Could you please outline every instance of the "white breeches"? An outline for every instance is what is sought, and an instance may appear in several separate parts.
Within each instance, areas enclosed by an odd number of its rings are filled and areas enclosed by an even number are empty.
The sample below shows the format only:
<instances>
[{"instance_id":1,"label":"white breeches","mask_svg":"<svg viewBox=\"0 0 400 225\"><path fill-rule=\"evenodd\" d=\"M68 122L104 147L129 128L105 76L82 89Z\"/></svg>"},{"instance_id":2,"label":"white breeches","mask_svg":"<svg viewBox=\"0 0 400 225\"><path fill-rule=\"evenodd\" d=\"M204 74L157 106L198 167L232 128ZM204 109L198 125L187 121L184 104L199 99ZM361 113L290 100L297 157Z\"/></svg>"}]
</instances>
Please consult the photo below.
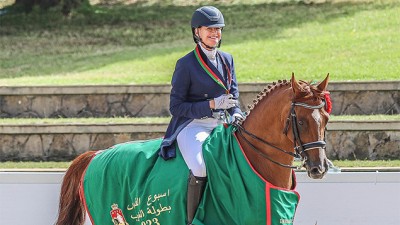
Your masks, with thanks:
<instances>
[{"instance_id":1,"label":"white breeches","mask_svg":"<svg viewBox=\"0 0 400 225\"><path fill-rule=\"evenodd\" d=\"M89 217L89 215L85 210L86 217L84 225L92 225L91 221Z\"/></svg>"},{"instance_id":2,"label":"white breeches","mask_svg":"<svg viewBox=\"0 0 400 225\"><path fill-rule=\"evenodd\" d=\"M199 177L205 177L207 176L205 163L203 158L202 149L202 144L210 134L215 127L220 123L217 119L211 118L205 119L195 119L190 123L178 134L177 139L178 146L185 161L187 165L192 172L194 176Z\"/></svg>"}]
</instances>

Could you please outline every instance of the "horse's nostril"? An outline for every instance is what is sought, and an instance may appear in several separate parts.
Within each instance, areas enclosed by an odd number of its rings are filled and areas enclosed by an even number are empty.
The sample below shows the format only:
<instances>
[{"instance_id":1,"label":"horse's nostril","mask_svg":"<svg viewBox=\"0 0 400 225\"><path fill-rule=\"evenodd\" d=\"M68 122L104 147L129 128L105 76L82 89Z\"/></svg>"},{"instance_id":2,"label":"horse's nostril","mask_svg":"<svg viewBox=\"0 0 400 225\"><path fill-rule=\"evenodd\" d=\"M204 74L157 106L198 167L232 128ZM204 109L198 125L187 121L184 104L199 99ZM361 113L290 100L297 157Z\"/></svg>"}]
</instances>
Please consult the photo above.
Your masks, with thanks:
<instances>
[{"instance_id":1,"label":"horse's nostril","mask_svg":"<svg viewBox=\"0 0 400 225\"><path fill-rule=\"evenodd\" d=\"M319 174L320 173L320 169L319 171L318 167L315 167L311 169L311 173L314 174Z\"/></svg>"}]
</instances>

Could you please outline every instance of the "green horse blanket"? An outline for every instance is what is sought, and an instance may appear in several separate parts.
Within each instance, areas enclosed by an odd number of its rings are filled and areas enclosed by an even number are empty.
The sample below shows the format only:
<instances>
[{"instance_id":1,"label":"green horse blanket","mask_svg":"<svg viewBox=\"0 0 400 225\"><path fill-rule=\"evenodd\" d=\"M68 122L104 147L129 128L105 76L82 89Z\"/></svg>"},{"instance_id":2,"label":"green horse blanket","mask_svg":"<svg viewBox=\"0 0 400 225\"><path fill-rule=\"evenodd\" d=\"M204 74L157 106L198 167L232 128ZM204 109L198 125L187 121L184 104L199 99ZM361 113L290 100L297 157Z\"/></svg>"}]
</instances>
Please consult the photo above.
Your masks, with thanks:
<instances>
[{"instance_id":1,"label":"green horse blanket","mask_svg":"<svg viewBox=\"0 0 400 225\"><path fill-rule=\"evenodd\" d=\"M81 195L93 225L184 225L186 217L186 194L189 171L178 149L176 158L166 161L158 156L158 150L162 139L122 143L99 153L92 159L82 180L81 189ZM299 198L297 191L282 189L274 186L259 176L249 163L241 148L234 133L234 126L220 125L212 133L203 145L203 155L206 162L208 174L208 180L202 200L196 214L193 224L198 225L273 225L292 225Z\"/></svg>"}]
</instances>

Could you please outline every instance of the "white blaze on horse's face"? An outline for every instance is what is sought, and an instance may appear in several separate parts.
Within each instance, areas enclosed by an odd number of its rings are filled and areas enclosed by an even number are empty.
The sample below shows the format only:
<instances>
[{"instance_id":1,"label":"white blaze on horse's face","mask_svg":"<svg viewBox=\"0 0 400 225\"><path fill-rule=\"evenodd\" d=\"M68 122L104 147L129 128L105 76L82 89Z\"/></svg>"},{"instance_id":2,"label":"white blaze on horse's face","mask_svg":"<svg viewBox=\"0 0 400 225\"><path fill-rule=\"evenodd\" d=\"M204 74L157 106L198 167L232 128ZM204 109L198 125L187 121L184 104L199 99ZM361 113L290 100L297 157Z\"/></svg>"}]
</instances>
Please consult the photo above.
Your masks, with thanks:
<instances>
[{"instance_id":1,"label":"white blaze on horse's face","mask_svg":"<svg viewBox=\"0 0 400 225\"><path fill-rule=\"evenodd\" d=\"M320 133L319 133L321 125L321 115L319 111L319 109L314 109L312 113L312 117L315 121L318 129L318 136L320 136Z\"/></svg>"},{"instance_id":2,"label":"white blaze on horse's face","mask_svg":"<svg viewBox=\"0 0 400 225\"><path fill-rule=\"evenodd\" d=\"M320 162L320 165L311 162L307 162L310 164L306 164L306 168L308 167L311 169L308 169L308 174L311 178L315 179L319 179L323 178L323 177L326 172L327 167L326 162L326 157L325 150L322 148L315 148L317 149L313 149L313 151L318 150L318 158ZM311 115L315 123L316 128L318 133L317 134L318 138L319 138L323 139L322 130L321 132L322 117L320 109L314 109Z\"/></svg>"}]
</instances>

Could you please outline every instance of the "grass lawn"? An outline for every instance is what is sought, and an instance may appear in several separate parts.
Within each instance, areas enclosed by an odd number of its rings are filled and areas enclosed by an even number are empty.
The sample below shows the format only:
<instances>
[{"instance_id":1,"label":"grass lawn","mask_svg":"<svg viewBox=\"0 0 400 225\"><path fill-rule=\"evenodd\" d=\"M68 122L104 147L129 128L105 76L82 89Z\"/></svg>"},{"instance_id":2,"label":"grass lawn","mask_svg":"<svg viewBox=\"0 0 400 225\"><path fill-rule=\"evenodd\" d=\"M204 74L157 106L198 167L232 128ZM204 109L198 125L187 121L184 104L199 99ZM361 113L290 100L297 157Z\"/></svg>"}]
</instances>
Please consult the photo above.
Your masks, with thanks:
<instances>
[{"instance_id":1,"label":"grass lawn","mask_svg":"<svg viewBox=\"0 0 400 225\"><path fill-rule=\"evenodd\" d=\"M77 10L68 18L61 16L57 8L44 13L37 9L28 15L9 12L0 16L0 85L60 85L83 84L124 84L169 83L177 59L193 49L194 45L192 40L189 22L193 12L198 6L200 1L161 1L152 0L134 4L95 5ZM235 0L227 0L220 3L208 1L203 4L215 4L223 12L227 25L223 32L223 43L221 50L234 54L236 71L239 82L267 82L290 77L291 72L295 72L300 80L321 80L329 71L332 81L363 80L399 80L400 59L400 2L396 0L371 1L367 0L333 0L318 4L305 4L300 1L286 0L259 0L255 1Z\"/></svg>"},{"instance_id":2,"label":"grass lawn","mask_svg":"<svg viewBox=\"0 0 400 225\"><path fill-rule=\"evenodd\" d=\"M64 169L68 168L71 162L0 162L0 169ZM349 168L360 167L400 167L400 160L378 160L374 161L366 160L357 160L353 161L349 160L344 160L340 161L336 160L332 163L337 167L351 167Z\"/></svg>"},{"instance_id":3,"label":"grass lawn","mask_svg":"<svg viewBox=\"0 0 400 225\"><path fill-rule=\"evenodd\" d=\"M10 124L11 125L34 124L61 124L59 125L66 124L94 124L98 123L105 124L128 123L132 124L133 123L143 123L147 124L154 123L167 123L170 121L170 117L137 117L133 118L123 117L113 117L111 118L56 118L58 119L52 118L0 118L0 125Z\"/></svg>"},{"instance_id":4,"label":"grass lawn","mask_svg":"<svg viewBox=\"0 0 400 225\"><path fill-rule=\"evenodd\" d=\"M334 160L333 162L335 166L340 167L400 167L400 160L378 160L374 161L364 160L354 160L356 161L348 160Z\"/></svg>"},{"instance_id":5,"label":"grass lawn","mask_svg":"<svg viewBox=\"0 0 400 225\"><path fill-rule=\"evenodd\" d=\"M57 118L59 119L51 118L0 118L0 125L4 125L9 124L9 125L40 124L92 124L99 123L103 124L138 123L143 123L147 124L154 123L169 123L171 117L152 117L132 118L116 117L114 118ZM347 115L345 116L330 116L330 121L400 121L400 115Z\"/></svg>"},{"instance_id":6,"label":"grass lawn","mask_svg":"<svg viewBox=\"0 0 400 225\"><path fill-rule=\"evenodd\" d=\"M0 162L0 169L64 169L68 168L71 163L72 162Z\"/></svg>"}]
</instances>

